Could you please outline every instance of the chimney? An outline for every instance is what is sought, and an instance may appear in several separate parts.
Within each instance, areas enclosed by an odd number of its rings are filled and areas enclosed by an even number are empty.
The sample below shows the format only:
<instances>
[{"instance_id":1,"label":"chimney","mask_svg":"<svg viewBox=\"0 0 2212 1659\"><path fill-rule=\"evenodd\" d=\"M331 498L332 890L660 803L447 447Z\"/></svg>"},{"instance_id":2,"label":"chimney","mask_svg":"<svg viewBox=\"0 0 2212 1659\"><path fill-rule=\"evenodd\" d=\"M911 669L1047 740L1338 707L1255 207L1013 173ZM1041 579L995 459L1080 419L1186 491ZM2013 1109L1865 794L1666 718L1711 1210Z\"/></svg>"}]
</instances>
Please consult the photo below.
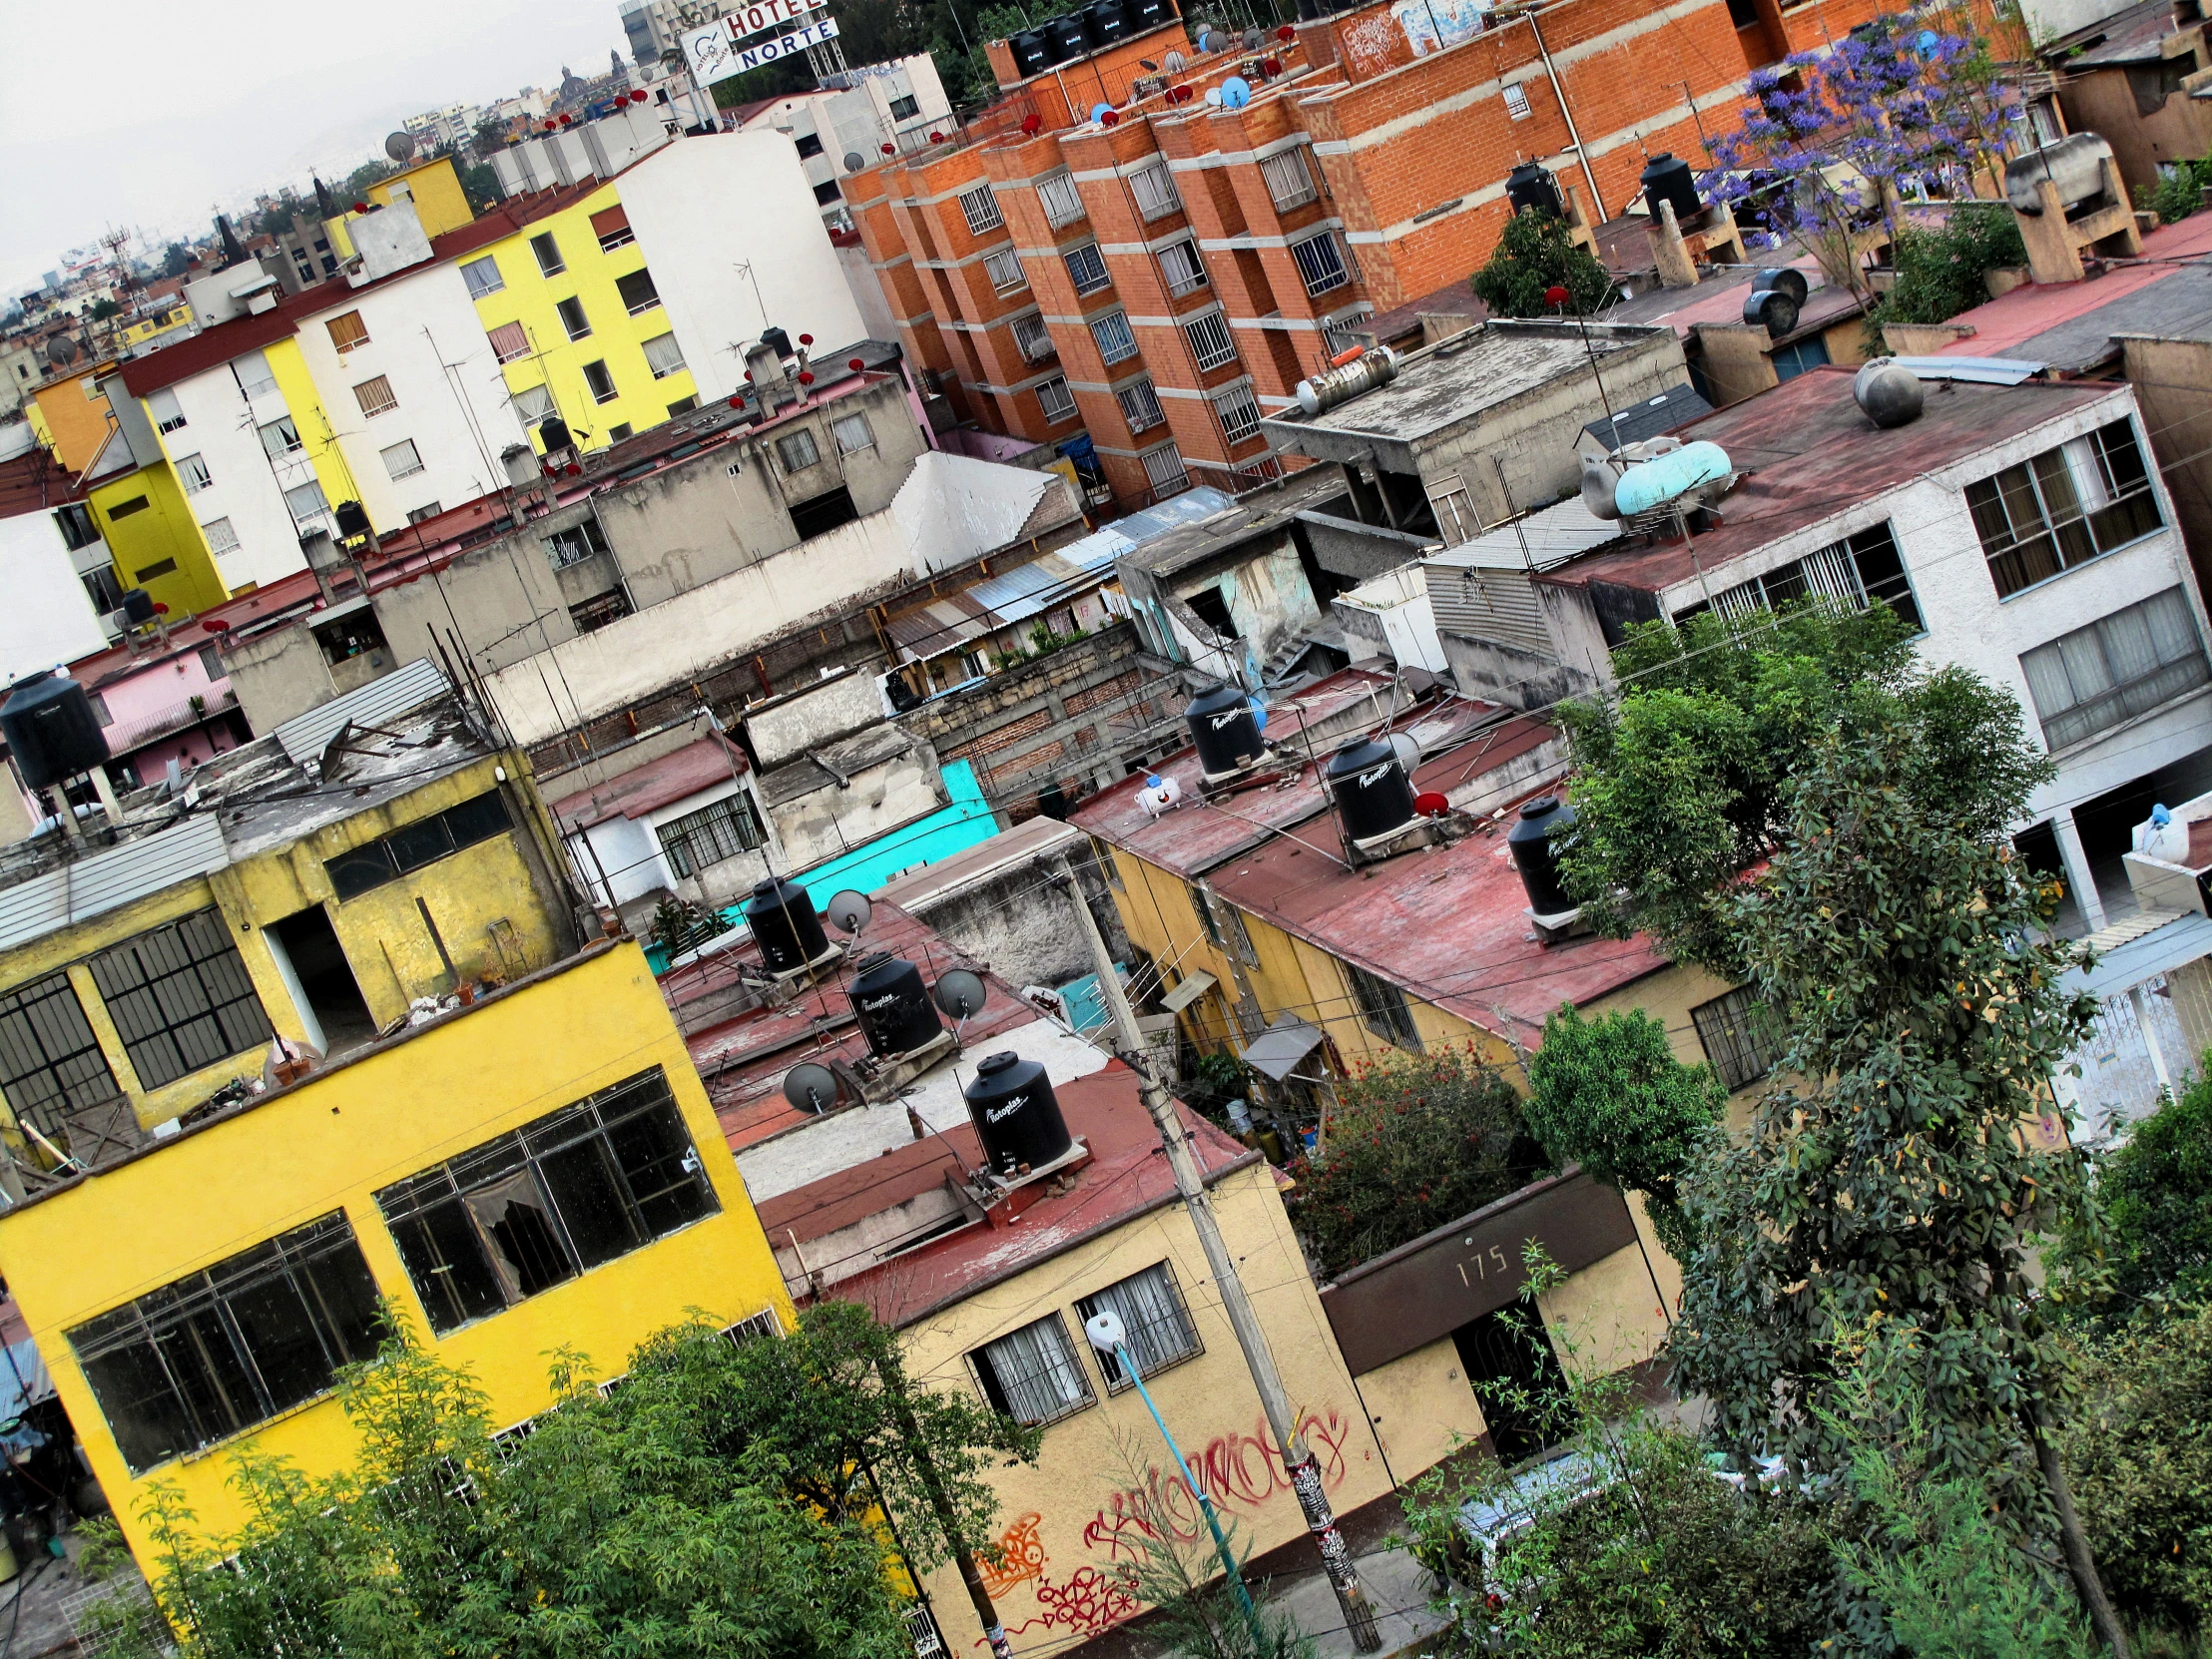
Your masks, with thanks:
<instances>
[{"instance_id":1,"label":"chimney","mask_svg":"<svg viewBox=\"0 0 2212 1659\"><path fill-rule=\"evenodd\" d=\"M1699 279L1695 262L1688 250L1681 232L1674 204L1662 198L1658 205L1658 216L1650 231L1650 240L1662 285L1671 288L1695 287Z\"/></svg>"},{"instance_id":2,"label":"chimney","mask_svg":"<svg viewBox=\"0 0 2212 1659\"><path fill-rule=\"evenodd\" d=\"M748 346L746 352L747 373L764 418L774 413L783 403L796 400L796 389L787 373L781 349L775 339L763 339Z\"/></svg>"}]
</instances>

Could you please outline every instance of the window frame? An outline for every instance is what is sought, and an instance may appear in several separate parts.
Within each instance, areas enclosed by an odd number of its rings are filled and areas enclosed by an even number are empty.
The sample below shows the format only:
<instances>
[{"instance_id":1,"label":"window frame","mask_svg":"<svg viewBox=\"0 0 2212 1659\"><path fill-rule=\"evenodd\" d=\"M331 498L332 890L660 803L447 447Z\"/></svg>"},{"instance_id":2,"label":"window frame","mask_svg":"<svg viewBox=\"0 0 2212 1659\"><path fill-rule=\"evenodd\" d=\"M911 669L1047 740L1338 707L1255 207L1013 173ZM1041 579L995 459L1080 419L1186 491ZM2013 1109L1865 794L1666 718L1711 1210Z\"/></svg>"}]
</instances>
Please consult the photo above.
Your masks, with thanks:
<instances>
[{"instance_id":1,"label":"window frame","mask_svg":"<svg viewBox=\"0 0 2212 1659\"><path fill-rule=\"evenodd\" d=\"M1239 360L1239 353L1224 312L1215 309L1181 324L1196 367L1202 372L1208 372ZM1203 344L1197 336L1201 329L1220 333L1220 346Z\"/></svg>"},{"instance_id":2,"label":"window frame","mask_svg":"<svg viewBox=\"0 0 2212 1659\"><path fill-rule=\"evenodd\" d=\"M1774 1019L1773 1013L1761 1004L1749 986L1739 986L1690 1008L1691 1021L1708 1064L1729 1094L1752 1086L1773 1073L1781 1058L1782 1043L1779 1029L1764 1038L1753 1027L1762 1018Z\"/></svg>"},{"instance_id":3,"label":"window frame","mask_svg":"<svg viewBox=\"0 0 2212 1659\"><path fill-rule=\"evenodd\" d=\"M1076 294L1081 296L1100 291L1113 285L1113 279L1097 242L1088 242L1062 251L1060 256Z\"/></svg>"},{"instance_id":4,"label":"window frame","mask_svg":"<svg viewBox=\"0 0 2212 1659\"><path fill-rule=\"evenodd\" d=\"M978 237L1003 227L1003 217L990 184L987 180L956 194L955 200L961 211L970 235Z\"/></svg>"},{"instance_id":5,"label":"window frame","mask_svg":"<svg viewBox=\"0 0 2212 1659\"><path fill-rule=\"evenodd\" d=\"M1067 383L1065 374L1052 376L1033 387L1042 413L1049 423L1056 424L1075 415L1077 411L1077 403ZM1047 388L1056 387L1065 405L1056 411L1045 395Z\"/></svg>"},{"instance_id":6,"label":"window frame","mask_svg":"<svg viewBox=\"0 0 2212 1659\"><path fill-rule=\"evenodd\" d=\"M1210 284L1210 276L1194 236L1174 242L1159 250L1157 257L1170 297L1180 297ZM1169 260L1173 254L1188 257L1193 274L1178 276L1170 267Z\"/></svg>"},{"instance_id":7,"label":"window frame","mask_svg":"<svg viewBox=\"0 0 2212 1659\"><path fill-rule=\"evenodd\" d=\"M840 457L858 453L875 448L876 440L864 411L856 410L841 416L831 416L830 431L833 443ZM860 437L858 442L847 442L846 428L857 424Z\"/></svg>"},{"instance_id":8,"label":"window frame","mask_svg":"<svg viewBox=\"0 0 2212 1659\"><path fill-rule=\"evenodd\" d=\"M596 405L603 405L617 400L620 395L619 388L604 358L580 366L588 389ZM598 370L598 378L606 384L603 392L594 381L594 370Z\"/></svg>"},{"instance_id":9,"label":"window frame","mask_svg":"<svg viewBox=\"0 0 2212 1659\"><path fill-rule=\"evenodd\" d=\"M148 412L153 419L157 432L164 435L189 425L189 420L174 389L166 386L157 388L147 396Z\"/></svg>"},{"instance_id":10,"label":"window frame","mask_svg":"<svg viewBox=\"0 0 2212 1659\"><path fill-rule=\"evenodd\" d=\"M1008 293L1027 286L1029 281L1016 250L1010 245L985 254L982 263L986 279L991 283L994 293ZM1011 268L1011 277L1002 276L996 268L1003 262Z\"/></svg>"},{"instance_id":11,"label":"window frame","mask_svg":"<svg viewBox=\"0 0 2212 1659\"><path fill-rule=\"evenodd\" d=\"M274 1030L239 948L218 908L212 906L138 933L91 955L86 966L141 1089L150 1092L260 1049ZM210 1047L209 1036L220 1038L221 1047ZM180 1007L195 996L198 1006Z\"/></svg>"},{"instance_id":12,"label":"window frame","mask_svg":"<svg viewBox=\"0 0 2212 1659\"><path fill-rule=\"evenodd\" d=\"M1149 223L1181 211L1183 206L1169 166L1163 158L1136 169L1125 175L1125 180L1142 222ZM1148 194L1154 199L1147 201Z\"/></svg>"},{"instance_id":13,"label":"window frame","mask_svg":"<svg viewBox=\"0 0 2212 1659\"><path fill-rule=\"evenodd\" d=\"M617 276L616 283L618 294L629 315L633 317L663 306L663 302L649 269L641 266L636 270ZM642 278L644 286L643 296L633 298L633 289Z\"/></svg>"},{"instance_id":14,"label":"window frame","mask_svg":"<svg viewBox=\"0 0 2212 1659\"><path fill-rule=\"evenodd\" d=\"M1279 215L1318 200L1320 192L1303 145L1281 151L1262 160L1260 166L1263 182L1276 211ZM1296 183L1277 175L1290 173L1294 167L1297 175ZM1278 183L1289 186L1285 192L1278 194Z\"/></svg>"},{"instance_id":15,"label":"window frame","mask_svg":"<svg viewBox=\"0 0 2212 1659\"><path fill-rule=\"evenodd\" d=\"M1127 1346L1140 1366L1144 1382L1204 1355L1206 1351L1170 1261L1165 1259L1076 1300L1074 1310L1077 1321L1084 1326L1101 1311L1112 1311L1123 1321ZM1180 1345L1174 1353L1156 1357L1142 1352L1138 1342L1140 1327L1129 1311L1108 1299L1156 1275L1159 1291L1167 1305L1167 1321L1154 1317L1141 1328L1149 1333L1170 1320L1177 1325ZM1130 1390L1136 1383L1121 1365L1118 1356L1094 1349L1094 1354L1108 1397ZM1119 1299L1128 1304L1131 1296Z\"/></svg>"},{"instance_id":16,"label":"window frame","mask_svg":"<svg viewBox=\"0 0 2212 1659\"><path fill-rule=\"evenodd\" d=\"M705 869L765 846L768 836L750 796L741 789L698 810L653 826L658 850L676 879L689 879ZM702 852L715 853L703 859Z\"/></svg>"},{"instance_id":17,"label":"window frame","mask_svg":"<svg viewBox=\"0 0 2212 1659\"><path fill-rule=\"evenodd\" d=\"M359 311L355 309L325 320L325 327L334 350L341 356L362 345L370 342L370 337ZM341 329L341 324L351 325Z\"/></svg>"},{"instance_id":18,"label":"window frame","mask_svg":"<svg viewBox=\"0 0 2212 1659\"><path fill-rule=\"evenodd\" d=\"M549 277L565 273L568 268L551 231L531 236L529 245L537 262L541 276Z\"/></svg>"},{"instance_id":19,"label":"window frame","mask_svg":"<svg viewBox=\"0 0 2212 1659\"><path fill-rule=\"evenodd\" d=\"M350 901L426 866L513 831L512 816L501 792L496 787L348 848L323 861L323 869L337 903Z\"/></svg>"},{"instance_id":20,"label":"window frame","mask_svg":"<svg viewBox=\"0 0 2212 1659\"><path fill-rule=\"evenodd\" d=\"M2166 529L2167 524L2135 421L2126 414L1968 484L1962 490L1998 599L2005 601ZM2052 515L2053 471L2064 477L2071 516ZM2091 480L2084 468L2094 469L2096 489L2106 498L2101 507L2083 508L2083 485ZM2049 568L2033 575L2024 553L2042 543ZM2014 508L2031 504L2037 516L2034 527L2024 536ZM2122 530L2106 545L2099 534L2098 520L2110 520ZM2123 487L2121 461L2129 475ZM2150 522L2139 523L2146 507Z\"/></svg>"},{"instance_id":21,"label":"window frame","mask_svg":"<svg viewBox=\"0 0 2212 1659\"><path fill-rule=\"evenodd\" d=\"M234 524L228 514L203 523L199 526L211 556L219 556L234 551L242 544ZM229 539L219 546L214 531L219 524Z\"/></svg>"},{"instance_id":22,"label":"window frame","mask_svg":"<svg viewBox=\"0 0 2212 1659\"><path fill-rule=\"evenodd\" d=\"M400 405L389 383L388 375L377 375L356 384L352 388L363 417L371 419L394 410ZM371 395L377 387L381 389L381 401L377 400Z\"/></svg>"},{"instance_id":23,"label":"window frame","mask_svg":"<svg viewBox=\"0 0 2212 1659\"><path fill-rule=\"evenodd\" d=\"M1010 330L1018 351L1022 354L1024 361L1034 363L1057 354L1057 345L1040 311L1031 313L1012 319Z\"/></svg>"},{"instance_id":24,"label":"window frame","mask_svg":"<svg viewBox=\"0 0 2212 1659\"><path fill-rule=\"evenodd\" d=\"M1262 412L1250 381L1241 381L1210 394L1209 398L1220 421L1227 442L1233 445L1261 435ZM1241 404L1242 410L1249 410L1250 420L1240 429L1231 421L1231 413L1224 404Z\"/></svg>"},{"instance_id":25,"label":"window frame","mask_svg":"<svg viewBox=\"0 0 2212 1659\"><path fill-rule=\"evenodd\" d=\"M1418 1054L1425 1051L1412 1012L1411 1002L1403 988L1350 961L1343 961L1348 990L1363 1025L1369 1032L1405 1051Z\"/></svg>"},{"instance_id":26,"label":"window frame","mask_svg":"<svg viewBox=\"0 0 2212 1659\"><path fill-rule=\"evenodd\" d=\"M212 472L203 452L194 452L177 458L174 464L184 493L188 496L195 495L211 487L213 483Z\"/></svg>"},{"instance_id":27,"label":"window frame","mask_svg":"<svg viewBox=\"0 0 2212 1659\"><path fill-rule=\"evenodd\" d=\"M2174 585L2081 625L2020 654L2021 671L2046 749L2054 754L2098 737L2150 713L2212 681L2212 665L2183 585ZM2115 638L2132 624L2156 654L2159 633L2186 640L2191 648L2155 658L2148 671L2122 680L2115 671ZM2073 688L2074 668L2089 666L2085 655L2092 650L2105 684L2085 695ZM2072 701L2046 712L2042 687L2050 685L2052 669L2066 681ZM2151 621L2153 607L2167 613L2162 630Z\"/></svg>"},{"instance_id":28,"label":"window frame","mask_svg":"<svg viewBox=\"0 0 2212 1659\"><path fill-rule=\"evenodd\" d=\"M802 425L776 437L775 444L780 469L787 476L820 464L823 458L820 447L811 428ZM794 461L793 456L803 444L808 457L802 461Z\"/></svg>"},{"instance_id":29,"label":"window frame","mask_svg":"<svg viewBox=\"0 0 2212 1659\"><path fill-rule=\"evenodd\" d=\"M640 343L654 380L660 380L688 371L688 364L684 358L680 344L672 329ZM655 360L655 347L661 346L665 341L669 352L673 352L674 361L666 366Z\"/></svg>"},{"instance_id":30,"label":"window frame","mask_svg":"<svg viewBox=\"0 0 2212 1659\"><path fill-rule=\"evenodd\" d=\"M1044 216L1049 227L1059 229L1087 218L1087 208L1069 170L1062 170L1039 179L1036 188ZM1065 193L1066 209L1055 209L1063 188Z\"/></svg>"},{"instance_id":31,"label":"window frame","mask_svg":"<svg viewBox=\"0 0 2212 1659\"><path fill-rule=\"evenodd\" d=\"M1151 376L1147 373L1116 389L1114 393L1128 428L1132 435L1163 425L1166 418Z\"/></svg>"},{"instance_id":32,"label":"window frame","mask_svg":"<svg viewBox=\"0 0 2212 1659\"><path fill-rule=\"evenodd\" d=\"M0 1085L13 1112L53 1138L66 1142L68 1117L127 1099L107 1054L85 1012L83 1000L65 968L57 970L0 992ZM86 1062L97 1059L97 1074ZM26 1087L44 1078L44 1087Z\"/></svg>"},{"instance_id":33,"label":"window frame","mask_svg":"<svg viewBox=\"0 0 2212 1659\"><path fill-rule=\"evenodd\" d=\"M494 255L488 254L459 266L470 299L480 299L504 290L506 284ZM479 281L480 275L488 267L490 273L489 281Z\"/></svg>"},{"instance_id":34,"label":"window frame","mask_svg":"<svg viewBox=\"0 0 2212 1659\"><path fill-rule=\"evenodd\" d=\"M1161 498L1191 487L1187 465L1180 453L1179 446L1171 442L1138 456L1146 473L1148 482L1157 497ZM1164 455L1173 461L1173 474L1162 476L1163 469L1156 464Z\"/></svg>"},{"instance_id":35,"label":"window frame","mask_svg":"<svg viewBox=\"0 0 2212 1659\"><path fill-rule=\"evenodd\" d=\"M304 447L293 416L287 411L272 420L258 425L257 432L267 455L274 461L297 453ZM269 436L273 430L279 431L279 435L288 435L289 441L278 447L272 447Z\"/></svg>"},{"instance_id":36,"label":"window frame","mask_svg":"<svg viewBox=\"0 0 2212 1659\"><path fill-rule=\"evenodd\" d=\"M1026 1426L1041 1428L1079 1413L1097 1402L1097 1395L1077 1348L1069 1338L1064 1317L1057 1308L967 1352L964 1356L977 1391L986 1403ZM1000 1372L1000 1361L992 1353L1023 1334L1049 1328L1059 1351L1046 1369L1017 1378L1014 1387L1025 1387L1050 1375L1064 1361L1064 1374L1080 1385L1080 1394L1034 1416L1025 1416L1015 1408L1014 1397Z\"/></svg>"},{"instance_id":37,"label":"window frame","mask_svg":"<svg viewBox=\"0 0 2212 1659\"><path fill-rule=\"evenodd\" d=\"M412 438L407 438L379 450L379 458L386 467L388 480L395 481L425 471L426 467ZM393 456L400 450L406 451L411 464L395 470L393 466Z\"/></svg>"},{"instance_id":38,"label":"window frame","mask_svg":"<svg viewBox=\"0 0 2212 1659\"><path fill-rule=\"evenodd\" d=\"M1351 285L1353 278L1351 268L1337 234L1332 230L1326 230L1290 244L1287 249L1299 273L1308 297L1315 297ZM1327 250L1328 261L1334 268L1334 274L1323 266L1317 257L1309 261L1309 251Z\"/></svg>"},{"instance_id":39,"label":"window frame","mask_svg":"<svg viewBox=\"0 0 2212 1659\"><path fill-rule=\"evenodd\" d=\"M556 301L555 310L567 339L572 342L592 336L595 331L579 295L570 294ZM574 316L572 321L570 313L572 308Z\"/></svg>"},{"instance_id":40,"label":"window frame","mask_svg":"<svg viewBox=\"0 0 2212 1659\"><path fill-rule=\"evenodd\" d=\"M519 360L532 354L533 348L526 325L519 318L487 329L487 339L493 351L496 363L504 364ZM503 345L502 335L509 336Z\"/></svg>"},{"instance_id":41,"label":"window frame","mask_svg":"<svg viewBox=\"0 0 2212 1659\"><path fill-rule=\"evenodd\" d=\"M1090 320L1087 326L1103 364L1110 366L1137 356L1139 348L1125 310L1117 308ZM1108 340L1102 329L1112 334L1118 328L1118 335L1110 355Z\"/></svg>"}]
</instances>

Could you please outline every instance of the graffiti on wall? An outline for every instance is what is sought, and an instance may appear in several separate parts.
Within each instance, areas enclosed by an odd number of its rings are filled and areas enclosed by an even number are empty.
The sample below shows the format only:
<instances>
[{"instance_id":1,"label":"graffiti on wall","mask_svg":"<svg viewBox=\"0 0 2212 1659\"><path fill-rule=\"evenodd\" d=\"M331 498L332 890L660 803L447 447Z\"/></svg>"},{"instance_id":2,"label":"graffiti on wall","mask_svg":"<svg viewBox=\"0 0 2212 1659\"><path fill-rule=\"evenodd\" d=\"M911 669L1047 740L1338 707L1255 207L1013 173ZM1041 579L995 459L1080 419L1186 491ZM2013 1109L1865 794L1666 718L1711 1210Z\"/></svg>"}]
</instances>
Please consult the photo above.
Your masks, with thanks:
<instances>
[{"instance_id":1,"label":"graffiti on wall","mask_svg":"<svg viewBox=\"0 0 2212 1659\"><path fill-rule=\"evenodd\" d=\"M1042 1517L1039 1512L1031 1511L1018 1517L1001 1535L998 1541L1000 1560L995 1566L987 1561L978 1562L986 1591L995 1599L1022 1582L1039 1579L1046 1559L1039 1533Z\"/></svg>"}]
</instances>

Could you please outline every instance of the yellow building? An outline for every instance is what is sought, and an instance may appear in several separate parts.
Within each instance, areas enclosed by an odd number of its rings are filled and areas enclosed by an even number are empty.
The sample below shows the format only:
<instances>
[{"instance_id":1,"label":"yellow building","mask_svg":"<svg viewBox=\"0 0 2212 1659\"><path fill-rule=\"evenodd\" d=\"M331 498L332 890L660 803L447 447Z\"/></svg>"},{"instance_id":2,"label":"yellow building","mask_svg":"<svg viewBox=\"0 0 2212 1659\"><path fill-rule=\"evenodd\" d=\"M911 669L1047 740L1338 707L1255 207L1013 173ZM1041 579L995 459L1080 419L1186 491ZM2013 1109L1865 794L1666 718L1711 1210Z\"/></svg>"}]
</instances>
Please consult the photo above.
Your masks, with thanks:
<instances>
[{"instance_id":1,"label":"yellow building","mask_svg":"<svg viewBox=\"0 0 2212 1659\"><path fill-rule=\"evenodd\" d=\"M436 157L402 170L368 187L365 198L372 206L383 207L400 200L412 201L425 234L434 239L469 224L475 217L468 205L451 157Z\"/></svg>"}]
</instances>

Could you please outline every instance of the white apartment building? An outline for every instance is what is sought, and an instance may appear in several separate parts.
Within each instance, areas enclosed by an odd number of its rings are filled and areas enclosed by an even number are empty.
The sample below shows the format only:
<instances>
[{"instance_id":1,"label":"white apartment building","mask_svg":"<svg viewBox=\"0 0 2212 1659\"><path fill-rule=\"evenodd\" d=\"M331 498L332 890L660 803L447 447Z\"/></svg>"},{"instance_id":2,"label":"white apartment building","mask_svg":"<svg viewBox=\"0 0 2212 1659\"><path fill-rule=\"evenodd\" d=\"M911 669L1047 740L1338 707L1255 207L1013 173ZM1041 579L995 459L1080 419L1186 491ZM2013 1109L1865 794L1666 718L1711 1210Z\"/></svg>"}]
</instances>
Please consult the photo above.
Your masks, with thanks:
<instances>
[{"instance_id":1,"label":"white apartment building","mask_svg":"<svg viewBox=\"0 0 2212 1659\"><path fill-rule=\"evenodd\" d=\"M841 71L827 78L822 88L745 108L737 130L748 132L776 130L792 137L825 222L845 230L851 223L839 180L846 174L881 161L887 147L902 152L927 148L929 132L949 120L950 107L931 56L919 54L885 63Z\"/></svg>"}]
</instances>

